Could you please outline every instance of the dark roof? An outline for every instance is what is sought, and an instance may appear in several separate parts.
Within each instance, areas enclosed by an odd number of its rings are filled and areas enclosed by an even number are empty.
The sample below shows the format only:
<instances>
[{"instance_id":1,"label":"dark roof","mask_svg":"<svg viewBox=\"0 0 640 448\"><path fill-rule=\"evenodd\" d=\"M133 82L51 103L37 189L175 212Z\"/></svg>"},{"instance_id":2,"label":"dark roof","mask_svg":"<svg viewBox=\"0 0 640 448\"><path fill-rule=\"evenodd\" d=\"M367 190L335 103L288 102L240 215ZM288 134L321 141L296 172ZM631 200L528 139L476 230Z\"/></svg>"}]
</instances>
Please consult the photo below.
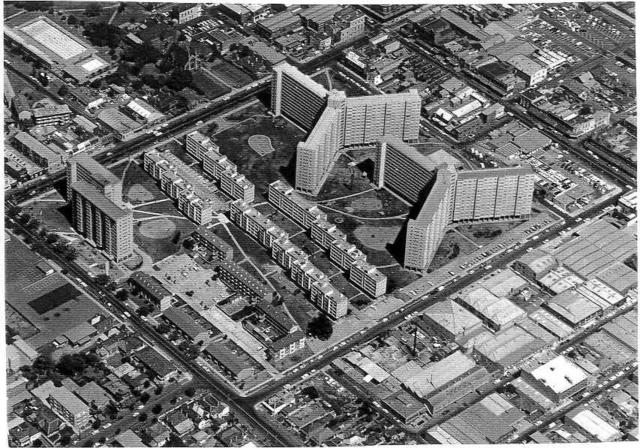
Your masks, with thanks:
<instances>
[{"instance_id":1,"label":"dark roof","mask_svg":"<svg viewBox=\"0 0 640 448\"><path fill-rule=\"evenodd\" d=\"M270 346L271 350L278 351L283 348L287 348L291 343L297 342L305 337L304 332L298 330L289 334L273 342Z\"/></svg>"},{"instance_id":2,"label":"dark roof","mask_svg":"<svg viewBox=\"0 0 640 448\"><path fill-rule=\"evenodd\" d=\"M237 375L244 370L253 367L250 356L239 347L237 346L233 347L228 344L212 343L205 348L204 352L208 354L225 368L235 375Z\"/></svg>"},{"instance_id":3,"label":"dark roof","mask_svg":"<svg viewBox=\"0 0 640 448\"><path fill-rule=\"evenodd\" d=\"M288 331L297 324L289 317L283 306L277 306L273 305L268 302L264 301L259 301L256 305L257 310L264 314L268 320L281 327L282 327Z\"/></svg>"},{"instance_id":4,"label":"dark roof","mask_svg":"<svg viewBox=\"0 0 640 448\"><path fill-rule=\"evenodd\" d=\"M171 307L164 311L163 316L187 335L193 339L197 338L197 337L207 333L207 330L193 320L194 319L179 308Z\"/></svg>"},{"instance_id":5,"label":"dark roof","mask_svg":"<svg viewBox=\"0 0 640 448\"><path fill-rule=\"evenodd\" d=\"M129 278L142 288L149 294L153 296L158 299L161 299L167 296L171 296L173 294L168 290L167 290L157 278L146 273L141 271L137 271Z\"/></svg>"},{"instance_id":6,"label":"dark roof","mask_svg":"<svg viewBox=\"0 0 640 448\"><path fill-rule=\"evenodd\" d=\"M160 355L157 351L150 347L146 347L133 355L142 363L160 377L164 377L176 371L176 366Z\"/></svg>"},{"instance_id":7,"label":"dark roof","mask_svg":"<svg viewBox=\"0 0 640 448\"><path fill-rule=\"evenodd\" d=\"M233 251L233 247L219 237L211 230L203 226L200 226L193 232L209 242L215 247L222 252Z\"/></svg>"},{"instance_id":8,"label":"dark roof","mask_svg":"<svg viewBox=\"0 0 640 448\"><path fill-rule=\"evenodd\" d=\"M220 263L220 269L225 271L238 280L242 282L242 284L251 290L258 296L265 296L271 294L272 290L259 281L243 268L236 263L225 260Z\"/></svg>"},{"instance_id":9,"label":"dark roof","mask_svg":"<svg viewBox=\"0 0 640 448\"><path fill-rule=\"evenodd\" d=\"M80 165L92 174L93 179L103 186L120 183L122 181L111 172L86 153L82 152L74 156L70 161L74 162Z\"/></svg>"}]
</instances>

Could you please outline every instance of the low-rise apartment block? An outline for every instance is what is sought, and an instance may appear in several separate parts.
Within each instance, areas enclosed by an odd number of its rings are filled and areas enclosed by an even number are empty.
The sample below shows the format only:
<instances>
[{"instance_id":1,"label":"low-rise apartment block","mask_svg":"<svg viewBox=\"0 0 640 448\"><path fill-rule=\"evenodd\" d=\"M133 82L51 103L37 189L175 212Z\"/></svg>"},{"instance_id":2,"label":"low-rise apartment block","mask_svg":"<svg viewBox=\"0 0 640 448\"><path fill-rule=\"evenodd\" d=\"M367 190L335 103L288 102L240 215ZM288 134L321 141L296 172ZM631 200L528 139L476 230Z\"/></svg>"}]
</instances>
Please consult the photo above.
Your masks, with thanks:
<instances>
[{"instance_id":1,"label":"low-rise apartment block","mask_svg":"<svg viewBox=\"0 0 640 448\"><path fill-rule=\"evenodd\" d=\"M220 260L232 260L234 252L233 247L215 234L212 230L200 225L192 234L192 236L196 242L198 244L214 254L214 258Z\"/></svg>"},{"instance_id":2,"label":"low-rise apartment block","mask_svg":"<svg viewBox=\"0 0 640 448\"><path fill-rule=\"evenodd\" d=\"M358 260L350 266L349 280L368 294L374 297L378 297L386 293L387 285L387 277L379 271L376 267L361 260Z\"/></svg>"},{"instance_id":3,"label":"low-rise apartment block","mask_svg":"<svg viewBox=\"0 0 640 448\"><path fill-rule=\"evenodd\" d=\"M323 281L321 282L316 282L312 285L311 292L311 301L320 309L332 318L336 319L347 315L348 299L327 281Z\"/></svg>"},{"instance_id":4,"label":"low-rise apartment block","mask_svg":"<svg viewBox=\"0 0 640 448\"><path fill-rule=\"evenodd\" d=\"M218 267L218 272L222 281L233 289L252 298L268 300L272 298L274 293L269 287L259 281L242 267L231 261L223 260Z\"/></svg>"}]
</instances>

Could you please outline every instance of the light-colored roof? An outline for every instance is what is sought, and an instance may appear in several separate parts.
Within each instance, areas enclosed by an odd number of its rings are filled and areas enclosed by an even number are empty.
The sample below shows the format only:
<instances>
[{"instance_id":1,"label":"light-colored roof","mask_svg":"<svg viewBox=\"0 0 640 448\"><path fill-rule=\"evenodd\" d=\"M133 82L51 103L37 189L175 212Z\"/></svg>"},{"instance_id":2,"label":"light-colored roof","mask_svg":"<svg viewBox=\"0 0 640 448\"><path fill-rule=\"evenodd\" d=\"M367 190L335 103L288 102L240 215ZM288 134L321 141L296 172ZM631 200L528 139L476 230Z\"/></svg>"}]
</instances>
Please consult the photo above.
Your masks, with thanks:
<instances>
[{"instance_id":1,"label":"light-colored roof","mask_svg":"<svg viewBox=\"0 0 640 448\"><path fill-rule=\"evenodd\" d=\"M617 430L604 420L588 409L586 409L571 417L570 417L575 423L588 432L598 438L601 442L612 441L620 435L619 431Z\"/></svg>"},{"instance_id":2,"label":"light-colored roof","mask_svg":"<svg viewBox=\"0 0 640 448\"><path fill-rule=\"evenodd\" d=\"M491 321L499 325L504 325L524 315L524 311L507 299L498 297L482 286L471 291L462 298L463 301Z\"/></svg>"},{"instance_id":3,"label":"light-colored roof","mask_svg":"<svg viewBox=\"0 0 640 448\"><path fill-rule=\"evenodd\" d=\"M532 376L558 394L562 393L588 378L586 372L562 355L557 357L530 372Z\"/></svg>"},{"instance_id":4,"label":"light-colored roof","mask_svg":"<svg viewBox=\"0 0 640 448\"><path fill-rule=\"evenodd\" d=\"M451 333L455 335L463 334L470 329L478 327L481 323L480 319L454 301L450 300L446 300L437 303L426 309L424 314L440 325Z\"/></svg>"}]
</instances>

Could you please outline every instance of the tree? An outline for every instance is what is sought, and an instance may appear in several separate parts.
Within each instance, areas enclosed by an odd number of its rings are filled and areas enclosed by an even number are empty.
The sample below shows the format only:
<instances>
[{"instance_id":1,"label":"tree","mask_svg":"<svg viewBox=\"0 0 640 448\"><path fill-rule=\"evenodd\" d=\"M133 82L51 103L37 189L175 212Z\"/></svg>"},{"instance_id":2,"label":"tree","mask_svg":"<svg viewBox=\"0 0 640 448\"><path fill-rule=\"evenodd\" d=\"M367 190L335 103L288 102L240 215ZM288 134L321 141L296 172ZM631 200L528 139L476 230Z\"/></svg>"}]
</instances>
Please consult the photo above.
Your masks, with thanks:
<instances>
[{"instance_id":1,"label":"tree","mask_svg":"<svg viewBox=\"0 0 640 448\"><path fill-rule=\"evenodd\" d=\"M179 230L175 232L174 236L173 236L171 241L173 244L177 244L179 242L181 235L181 231Z\"/></svg>"},{"instance_id":2,"label":"tree","mask_svg":"<svg viewBox=\"0 0 640 448\"><path fill-rule=\"evenodd\" d=\"M58 93L58 95L62 97L68 95L69 91L68 85L64 84L59 88Z\"/></svg>"},{"instance_id":3,"label":"tree","mask_svg":"<svg viewBox=\"0 0 640 448\"><path fill-rule=\"evenodd\" d=\"M121 289L117 291L115 295L117 299L124 301L128 299L129 298L129 294L128 290L124 289Z\"/></svg>"},{"instance_id":4,"label":"tree","mask_svg":"<svg viewBox=\"0 0 640 448\"><path fill-rule=\"evenodd\" d=\"M161 334L165 334L169 332L170 331L170 327L165 323L161 323L156 326L156 331Z\"/></svg>"},{"instance_id":5,"label":"tree","mask_svg":"<svg viewBox=\"0 0 640 448\"><path fill-rule=\"evenodd\" d=\"M158 403L152 407L152 412L157 415L162 411L162 405Z\"/></svg>"},{"instance_id":6,"label":"tree","mask_svg":"<svg viewBox=\"0 0 640 448\"><path fill-rule=\"evenodd\" d=\"M146 404L149 400L150 399L150 395L146 392L141 394L139 399L142 404Z\"/></svg>"},{"instance_id":7,"label":"tree","mask_svg":"<svg viewBox=\"0 0 640 448\"><path fill-rule=\"evenodd\" d=\"M92 424L92 428L95 430L100 428L101 424L99 420L95 420Z\"/></svg>"},{"instance_id":8,"label":"tree","mask_svg":"<svg viewBox=\"0 0 640 448\"><path fill-rule=\"evenodd\" d=\"M111 280L108 274L99 274L94 280L96 284L100 285L101 286L106 286Z\"/></svg>"},{"instance_id":9,"label":"tree","mask_svg":"<svg viewBox=\"0 0 640 448\"><path fill-rule=\"evenodd\" d=\"M331 336L333 332L333 322L324 314L320 314L309 322L307 329L307 334L320 340L328 340Z\"/></svg>"},{"instance_id":10,"label":"tree","mask_svg":"<svg viewBox=\"0 0 640 448\"><path fill-rule=\"evenodd\" d=\"M184 392L186 396L190 398L194 397L196 392L194 388L192 387L188 387Z\"/></svg>"},{"instance_id":11,"label":"tree","mask_svg":"<svg viewBox=\"0 0 640 448\"><path fill-rule=\"evenodd\" d=\"M188 238L183 241L183 247L188 250L192 250L193 249L195 245L194 241L190 238Z\"/></svg>"},{"instance_id":12,"label":"tree","mask_svg":"<svg viewBox=\"0 0 640 448\"><path fill-rule=\"evenodd\" d=\"M5 211L8 216L12 218L16 217L17 216L21 213L22 209L18 206L13 205L8 207L7 207Z\"/></svg>"},{"instance_id":13,"label":"tree","mask_svg":"<svg viewBox=\"0 0 640 448\"><path fill-rule=\"evenodd\" d=\"M76 25L78 22L77 18L74 17L76 16L70 15L67 20L67 24L72 25Z\"/></svg>"},{"instance_id":14,"label":"tree","mask_svg":"<svg viewBox=\"0 0 640 448\"><path fill-rule=\"evenodd\" d=\"M98 23L88 23L84 30L84 34L92 44L99 46L107 46L111 48L117 47L120 43L122 39L122 31L119 27L103 22Z\"/></svg>"},{"instance_id":15,"label":"tree","mask_svg":"<svg viewBox=\"0 0 640 448\"><path fill-rule=\"evenodd\" d=\"M67 354L63 355L56 366L56 369L61 373L66 376L73 376L84 371L87 366L86 360L84 355L79 354Z\"/></svg>"},{"instance_id":16,"label":"tree","mask_svg":"<svg viewBox=\"0 0 640 448\"><path fill-rule=\"evenodd\" d=\"M51 245L55 243L60 239L58 235L54 233L48 233L45 238L46 243L47 243Z\"/></svg>"},{"instance_id":17,"label":"tree","mask_svg":"<svg viewBox=\"0 0 640 448\"><path fill-rule=\"evenodd\" d=\"M138 416L138 420L141 422L143 422L147 420L147 415L146 413L142 413Z\"/></svg>"},{"instance_id":18,"label":"tree","mask_svg":"<svg viewBox=\"0 0 640 448\"><path fill-rule=\"evenodd\" d=\"M154 394L156 395L160 395L162 393L163 389L162 385L160 385L154 390Z\"/></svg>"}]
</instances>

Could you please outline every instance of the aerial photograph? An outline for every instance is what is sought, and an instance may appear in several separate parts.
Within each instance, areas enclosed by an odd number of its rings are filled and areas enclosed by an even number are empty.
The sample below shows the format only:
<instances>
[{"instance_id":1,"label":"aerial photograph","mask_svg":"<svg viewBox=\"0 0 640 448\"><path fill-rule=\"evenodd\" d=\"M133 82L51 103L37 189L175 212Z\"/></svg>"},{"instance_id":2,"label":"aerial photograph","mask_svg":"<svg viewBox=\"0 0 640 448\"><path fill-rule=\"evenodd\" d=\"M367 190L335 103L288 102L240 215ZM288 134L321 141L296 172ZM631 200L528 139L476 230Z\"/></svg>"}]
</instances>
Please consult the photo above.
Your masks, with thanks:
<instances>
[{"instance_id":1,"label":"aerial photograph","mask_svg":"<svg viewBox=\"0 0 640 448\"><path fill-rule=\"evenodd\" d=\"M6 414L0 446L19 447L277 447L597 443L638 442L638 308L636 39L635 2L603 2L372 4L313 4L57 1L3 1L4 58L4 258Z\"/></svg>"}]
</instances>

